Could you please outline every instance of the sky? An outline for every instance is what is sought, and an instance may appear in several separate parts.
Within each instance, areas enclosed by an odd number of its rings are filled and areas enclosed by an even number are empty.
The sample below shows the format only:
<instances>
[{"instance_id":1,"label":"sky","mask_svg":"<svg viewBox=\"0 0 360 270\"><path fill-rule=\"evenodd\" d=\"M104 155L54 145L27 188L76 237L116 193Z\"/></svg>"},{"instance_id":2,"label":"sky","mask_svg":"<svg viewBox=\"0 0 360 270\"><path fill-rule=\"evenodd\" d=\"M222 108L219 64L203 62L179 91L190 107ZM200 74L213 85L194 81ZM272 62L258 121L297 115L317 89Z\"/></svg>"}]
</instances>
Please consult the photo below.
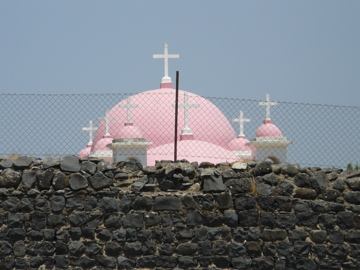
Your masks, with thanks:
<instances>
[{"instance_id":1,"label":"sky","mask_svg":"<svg viewBox=\"0 0 360 270\"><path fill-rule=\"evenodd\" d=\"M163 43L169 43L169 54L180 54L180 59L169 59L169 74L174 83L176 70L180 71L180 88L205 97L222 97L257 100L264 100L266 93L270 93L272 100L287 102L352 106L359 107L360 95L360 0L335 1L331 0L311 1L290 1L196 0L168 1L160 0L106 1L83 0L39 1L0 0L0 93L42 94L135 93L158 88L164 73L162 60L152 58L153 54L163 54Z\"/></svg>"}]
</instances>

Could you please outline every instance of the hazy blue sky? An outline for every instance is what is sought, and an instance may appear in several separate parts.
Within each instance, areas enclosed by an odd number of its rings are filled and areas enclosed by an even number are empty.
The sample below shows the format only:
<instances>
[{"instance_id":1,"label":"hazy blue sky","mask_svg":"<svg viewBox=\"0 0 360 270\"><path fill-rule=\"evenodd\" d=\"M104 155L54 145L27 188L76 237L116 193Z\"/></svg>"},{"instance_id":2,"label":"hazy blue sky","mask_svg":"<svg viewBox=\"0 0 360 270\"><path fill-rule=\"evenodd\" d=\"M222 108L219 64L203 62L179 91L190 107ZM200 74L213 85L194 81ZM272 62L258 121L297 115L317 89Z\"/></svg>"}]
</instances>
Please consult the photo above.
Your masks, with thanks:
<instances>
[{"instance_id":1,"label":"hazy blue sky","mask_svg":"<svg viewBox=\"0 0 360 270\"><path fill-rule=\"evenodd\" d=\"M152 59L152 54L163 54L163 43L168 42L170 54L180 54L180 59L170 60L170 75L175 82L175 71L180 70L180 88L204 96L228 97L260 100L265 98L265 93L271 93L271 100L337 105L360 106L360 0L340 1L280 1L204 0L161 1L157 0L125 1L96 1L88 0L66 1L16 1L0 0L0 93L134 93L158 88L163 74L163 61Z\"/></svg>"}]
</instances>

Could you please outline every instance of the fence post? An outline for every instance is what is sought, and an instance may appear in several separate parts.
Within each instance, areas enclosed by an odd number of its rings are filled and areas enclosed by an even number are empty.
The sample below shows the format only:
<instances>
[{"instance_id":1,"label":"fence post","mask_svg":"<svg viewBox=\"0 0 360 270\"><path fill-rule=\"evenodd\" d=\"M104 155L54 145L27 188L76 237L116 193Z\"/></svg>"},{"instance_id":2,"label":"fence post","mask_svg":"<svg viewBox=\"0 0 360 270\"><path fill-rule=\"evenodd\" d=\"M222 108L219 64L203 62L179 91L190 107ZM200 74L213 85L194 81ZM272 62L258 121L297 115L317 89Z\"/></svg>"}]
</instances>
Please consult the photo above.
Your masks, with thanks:
<instances>
[{"instance_id":1,"label":"fence post","mask_svg":"<svg viewBox=\"0 0 360 270\"><path fill-rule=\"evenodd\" d=\"M179 87L179 71L176 71L176 92L175 109L175 130L174 135L174 162L176 162L177 158L177 139L178 121L178 105Z\"/></svg>"}]
</instances>

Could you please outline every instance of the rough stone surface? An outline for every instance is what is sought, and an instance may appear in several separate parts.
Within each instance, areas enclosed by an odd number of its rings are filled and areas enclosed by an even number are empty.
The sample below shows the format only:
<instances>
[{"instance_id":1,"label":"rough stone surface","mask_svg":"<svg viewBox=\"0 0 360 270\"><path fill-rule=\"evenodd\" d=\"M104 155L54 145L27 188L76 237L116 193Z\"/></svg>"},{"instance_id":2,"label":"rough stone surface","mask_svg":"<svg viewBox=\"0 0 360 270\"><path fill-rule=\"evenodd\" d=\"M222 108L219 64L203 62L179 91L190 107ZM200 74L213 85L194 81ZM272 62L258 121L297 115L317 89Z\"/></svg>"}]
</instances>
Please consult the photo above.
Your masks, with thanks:
<instances>
[{"instance_id":1,"label":"rough stone surface","mask_svg":"<svg viewBox=\"0 0 360 270\"><path fill-rule=\"evenodd\" d=\"M22 178L20 173L9 168L7 168L0 173L0 187L11 188L11 187L16 188L17 188L20 183Z\"/></svg>"},{"instance_id":2,"label":"rough stone surface","mask_svg":"<svg viewBox=\"0 0 360 270\"><path fill-rule=\"evenodd\" d=\"M91 185L95 190L99 190L110 186L113 184L113 179L107 177L100 171L97 172L97 173L89 178L89 181Z\"/></svg>"},{"instance_id":3,"label":"rough stone surface","mask_svg":"<svg viewBox=\"0 0 360 270\"><path fill-rule=\"evenodd\" d=\"M226 188L224 184L223 179L218 170L212 169L206 169L201 173L201 177L203 181L203 192L220 192L225 191Z\"/></svg>"},{"instance_id":4,"label":"rough stone surface","mask_svg":"<svg viewBox=\"0 0 360 270\"><path fill-rule=\"evenodd\" d=\"M161 197L156 197L154 206L154 210L157 211L163 211L167 210L174 211L178 211L180 208L180 200L178 197L172 196L159 196Z\"/></svg>"},{"instance_id":5,"label":"rough stone surface","mask_svg":"<svg viewBox=\"0 0 360 270\"><path fill-rule=\"evenodd\" d=\"M75 191L87 188L88 187L88 183L86 178L82 175L79 173L75 173L70 176L69 183L70 188Z\"/></svg>"},{"instance_id":6,"label":"rough stone surface","mask_svg":"<svg viewBox=\"0 0 360 270\"><path fill-rule=\"evenodd\" d=\"M183 161L179 163L165 162L144 169L135 162L120 162L116 164L85 159L77 161L81 170L72 172L61 167L61 162L43 162L33 159L32 163L21 169L2 161L0 196L0 245L0 269L213 269L358 269L360 253L360 207L358 182L359 174L345 172L335 169L301 168L296 164L273 164L250 162L245 166L239 167L224 163L215 165L206 162L200 166ZM203 189L206 180L220 180L217 188ZM179 188L162 190L160 183L166 179ZM152 189L144 187L145 178Z\"/></svg>"},{"instance_id":7,"label":"rough stone surface","mask_svg":"<svg viewBox=\"0 0 360 270\"><path fill-rule=\"evenodd\" d=\"M26 169L30 167L30 166L33 162L32 158L25 156L20 156L16 159L15 159L14 163L14 167L18 169Z\"/></svg>"},{"instance_id":8,"label":"rough stone surface","mask_svg":"<svg viewBox=\"0 0 360 270\"><path fill-rule=\"evenodd\" d=\"M59 171L55 173L52 180L52 186L53 186L55 190L63 190L65 187L65 180L66 176L63 172Z\"/></svg>"},{"instance_id":9,"label":"rough stone surface","mask_svg":"<svg viewBox=\"0 0 360 270\"><path fill-rule=\"evenodd\" d=\"M80 167L79 158L75 156L64 156L60 163L60 167L62 171L71 172L78 172L80 171Z\"/></svg>"}]
</instances>

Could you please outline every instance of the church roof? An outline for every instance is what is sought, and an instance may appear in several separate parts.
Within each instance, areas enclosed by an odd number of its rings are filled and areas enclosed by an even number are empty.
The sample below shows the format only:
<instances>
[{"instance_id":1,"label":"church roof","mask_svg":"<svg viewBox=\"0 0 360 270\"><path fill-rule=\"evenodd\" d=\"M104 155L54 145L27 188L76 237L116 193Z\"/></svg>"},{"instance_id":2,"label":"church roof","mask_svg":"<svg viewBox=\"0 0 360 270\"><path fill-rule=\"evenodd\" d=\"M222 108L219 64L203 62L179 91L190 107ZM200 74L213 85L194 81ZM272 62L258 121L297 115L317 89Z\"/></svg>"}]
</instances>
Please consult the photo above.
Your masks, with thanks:
<instances>
[{"instance_id":1,"label":"church roof","mask_svg":"<svg viewBox=\"0 0 360 270\"><path fill-rule=\"evenodd\" d=\"M78 155L79 158L83 158L87 156L89 156L89 155L91 151L92 145L88 145L88 146L80 151Z\"/></svg>"},{"instance_id":2,"label":"church roof","mask_svg":"<svg viewBox=\"0 0 360 270\"><path fill-rule=\"evenodd\" d=\"M162 145L174 142L175 109L174 107L176 90L169 88L161 88L154 90L146 91L132 96L128 99L122 100L111 109L108 113L109 117L116 120L109 123L109 132L113 138L123 138L123 133L124 123L133 123L133 125L141 130L141 135L149 142L153 143L149 149ZM208 142L226 148L229 142L235 137L235 133L229 121L219 109L212 103L206 99L190 92L179 90L179 100L178 135L180 140L181 132L186 125L186 120L194 135L195 140ZM102 138L105 132L105 124L103 120L99 125L94 138L94 144ZM185 113L189 116L184 117ZM128 133L126 136L132 135Z\"/></svg>"},{"instance_id":3,"label":"church roof","mask_svg":"<svg viewBox=\"0 0 360 270\"><path fill-rule=\"evenodd\" d=\"M244 136L238 136L238 137L230 141L230 142L228 145L228 149L231 151L251 151L251 150L250 146L246 145L250 141Z\"/></svg>"}]
</instances>

